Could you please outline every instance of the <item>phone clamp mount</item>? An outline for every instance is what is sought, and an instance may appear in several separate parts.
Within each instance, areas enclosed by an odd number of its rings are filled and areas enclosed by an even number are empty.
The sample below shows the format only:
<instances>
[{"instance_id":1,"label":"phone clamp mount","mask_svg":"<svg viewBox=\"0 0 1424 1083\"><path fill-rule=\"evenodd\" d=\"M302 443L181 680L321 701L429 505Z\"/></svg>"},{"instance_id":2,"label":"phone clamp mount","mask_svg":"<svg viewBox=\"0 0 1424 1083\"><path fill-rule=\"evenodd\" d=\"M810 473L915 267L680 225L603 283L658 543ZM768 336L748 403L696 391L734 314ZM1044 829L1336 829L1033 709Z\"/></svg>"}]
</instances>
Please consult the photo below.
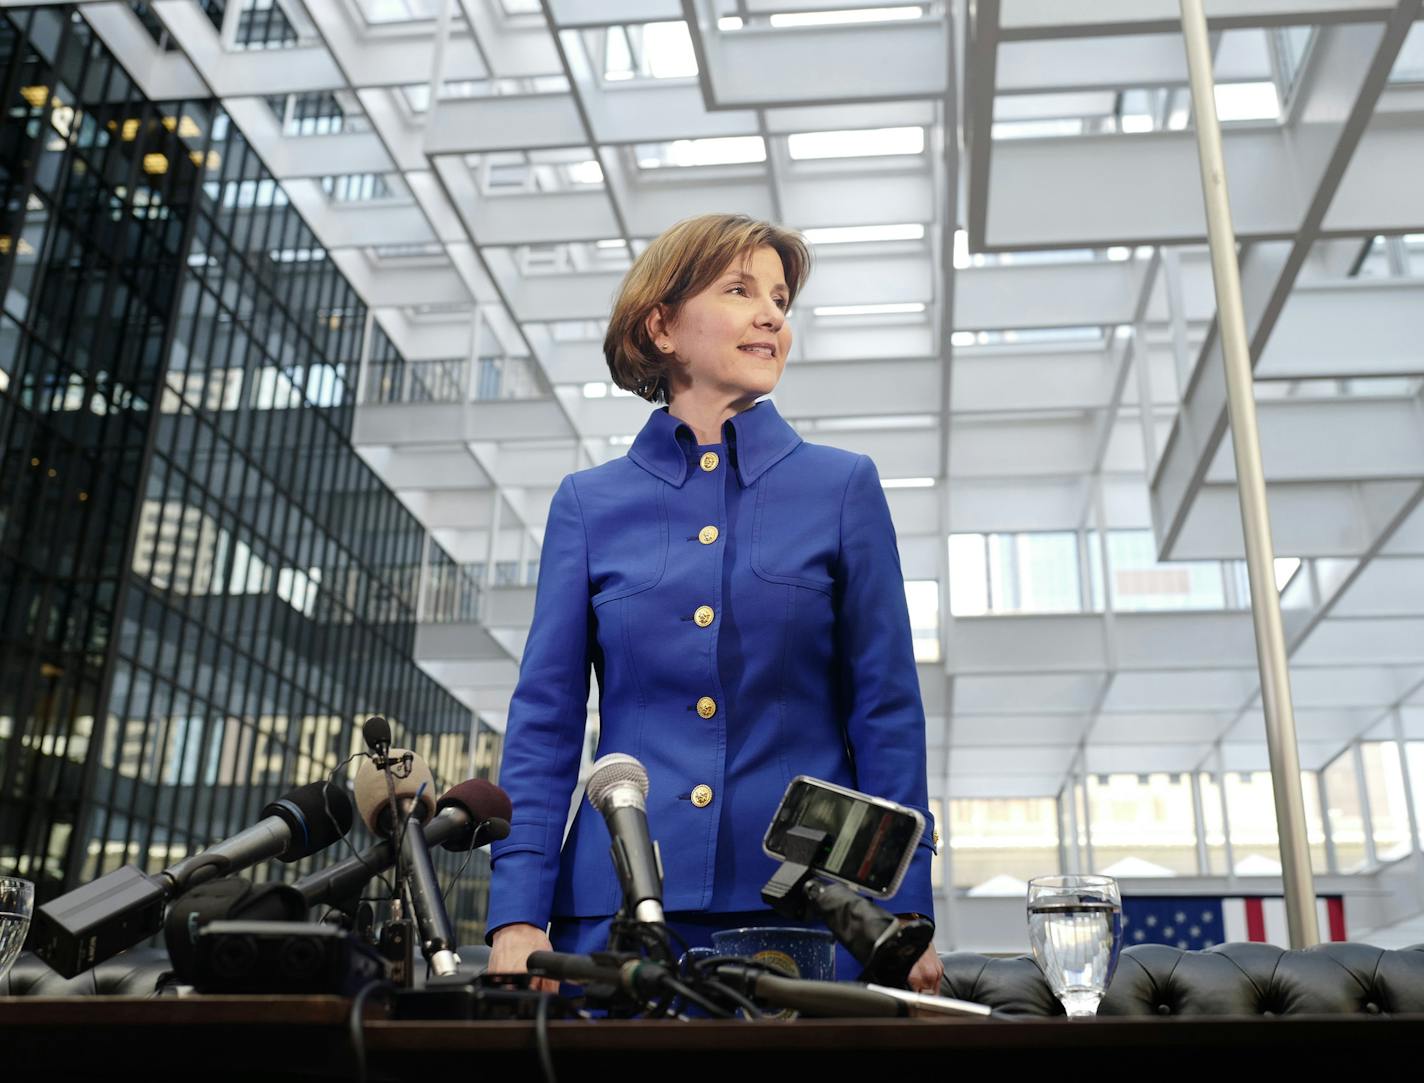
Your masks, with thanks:
<instances>
[{"instance_id":1,"label":"phone clamp mount","mask_svg":"<svg viewBox=\"0 0 1424 1083\"><path fill-rule=\"evenodd\" d=\"M795 920L820 919L863 967L857 981L906 988L909 972L933 939L934 925L923 918L901 919L845 885L822 879L813 863L829 835L823 830L799 826L788 829L784 843L785 861L761 890L762 900L781 916Z\"/></svg>"}]
</instances>

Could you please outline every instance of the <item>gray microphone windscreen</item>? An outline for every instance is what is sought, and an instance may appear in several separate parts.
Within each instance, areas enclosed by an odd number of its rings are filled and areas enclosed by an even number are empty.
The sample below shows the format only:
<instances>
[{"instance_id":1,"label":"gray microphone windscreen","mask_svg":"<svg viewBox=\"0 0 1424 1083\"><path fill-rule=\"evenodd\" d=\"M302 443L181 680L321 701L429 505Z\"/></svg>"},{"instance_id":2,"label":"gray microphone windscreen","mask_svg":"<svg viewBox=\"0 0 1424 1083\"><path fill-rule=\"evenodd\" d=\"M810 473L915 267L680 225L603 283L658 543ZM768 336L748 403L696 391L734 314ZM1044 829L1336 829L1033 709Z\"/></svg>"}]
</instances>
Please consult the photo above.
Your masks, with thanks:
<instances>
[{"instance_id":1,"label":"gray microphone windscreen","mask_svg":"<svg viewBox=\"0 0 1424 1083\"><path fill-rule=\"evenodd\" d=\"M398 803L404 798L414 799L420 793L418 819L423 822L435 813L436 795L432 773L423 758L407 750L392 748L389 753L395 796ZM390 793L384 772L370 758L360 761L354 780L355 801L362 820L373 834L384 836L390 833L390 817L386 815L390 802ZM408 768L403 761L407 754L411 757Z\"/></svg>"},{"instance_id":2,"label":"gray microphone windscreen","mask_svg":"<svg viewBox=\"0 0 1424 1083\"><path fill-rule=\"evenodd\" d=\"M592 806L602 811L605 798L615 790L631 784L645 800L649 789L649 781L646 769L634 756L620 753L613 753L604 756L595 762L586 789L587 798Z\"/></svg>"}]
</instances>

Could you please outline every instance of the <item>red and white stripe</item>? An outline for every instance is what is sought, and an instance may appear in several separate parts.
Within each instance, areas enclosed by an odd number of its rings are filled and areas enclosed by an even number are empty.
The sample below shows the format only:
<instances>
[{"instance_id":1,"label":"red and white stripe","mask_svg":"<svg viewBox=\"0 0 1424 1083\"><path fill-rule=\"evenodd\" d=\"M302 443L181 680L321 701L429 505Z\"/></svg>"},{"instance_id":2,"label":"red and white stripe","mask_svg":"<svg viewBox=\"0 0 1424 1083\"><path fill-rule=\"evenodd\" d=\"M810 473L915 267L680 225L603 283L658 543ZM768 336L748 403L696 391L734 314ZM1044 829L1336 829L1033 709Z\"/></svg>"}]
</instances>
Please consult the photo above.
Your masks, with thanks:
<instances>
[{"instance_id":1,"label":"red and white stripe","mask_svg":"<svg viewBox=\"0 0 1424 1083\"><path fill-rule=\"evenodd\" d=\"M1288 925L1283 897L1227 897L1222 899L1224 926L1227 942L1254 942L1269 943L1282 947L1289 947ZM1347 939L1343 899L1337 896L1316 898L1317 918L1323 939L1331 941L1343 941Z\"/></svg>"}]
</instances>

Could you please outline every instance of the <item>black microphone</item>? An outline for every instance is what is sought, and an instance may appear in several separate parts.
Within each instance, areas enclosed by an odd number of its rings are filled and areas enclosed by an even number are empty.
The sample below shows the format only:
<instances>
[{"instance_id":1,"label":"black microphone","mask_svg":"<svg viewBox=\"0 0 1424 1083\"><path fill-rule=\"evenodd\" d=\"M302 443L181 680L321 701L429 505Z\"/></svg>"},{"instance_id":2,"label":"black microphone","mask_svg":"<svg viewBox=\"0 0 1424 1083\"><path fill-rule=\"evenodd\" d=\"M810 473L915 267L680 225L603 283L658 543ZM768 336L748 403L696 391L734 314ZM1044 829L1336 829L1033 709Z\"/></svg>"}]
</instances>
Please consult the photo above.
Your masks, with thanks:
<instances>
[{"instance_id":1,"label":"black microphone","mask_svg":"<svg viewBox=\"0 0 1424 1083\"><path fill-rule=\"evenodd\" d=\"M458 971L457 943L440 890L422 824L434 814L433 776L422 757L405 751L397 758L393 749L387 756L388 763L409 761L410 769L397 779L391 770L363 760L355 777L355 789L362 818L375 834L389 834L397 846L404 881L420 934L422 952L436 976L451 977Z\"/></svg>"},{"instance_id":2,"label":"black microphone","mask_svg":"<svg viewBox=\"0 0 1424 1083\"><path fill-rule=\"evenodd\" d=\"M873 1017L889 1018L906 1016L916 1003L913 993L900 998L896 992L851 983L807 980L771 973L765 967L720 962L714 967L718 980L758 1000L775 1007L795 1010L807 1016L864 1018ZM669 968L654 962L615 953L580 955L538 950L529 954L526 965L528 972L582 985L597 984L613 985L645 1000L665 994L673 974ZM966 1014L987 1014L987 1010L966 1004ZM925 1000L942 1000L929 996Z\"/></svg>"},{"instance_id":3,"label":"black microphone","mask_svg":"<svg viewBox=\"0 0 1424 1083\"><path fill-rule=\"evenodd\" d=\"M389 751L392 740L392 734L388 721L381 716L373 716L364 723L362 730L363 738L366 745L372 752L379 756L385 756Z\"/></svg>"},{"instance_id":4,"label":"black microphone","mask_svg":"<svg viewBox=\"0 0 1424 1083\"><path fill-rule=\"evenodd\" d=\"M604 816L612 841L612 855L622 888L626 911L638 922L661 924L665 922L662 900L662 876L659 858L649 832L646 813L646 797L649 786L647 771L637 759L629 755L614 752L601 758L594 764L586 789L588 802Z\"/></svg>"},{"instance_id":5,"label":"black microphone","mask_svg":"<svg viewBox=\"0 0 1424 1083\"><path fill-rule=\"evenodd\" d=\"M440 845L450 851L459 852L480 847L509 836L512 807L509 797L501 788L483 779L471 779L452 787L437 803L438 813L424 824L422 833L427 847ZM298 880L293 886L303 897L307 906L340 905L348 901L375 875L392 867L395 862L395 849L392 840L383 839L356 855Z\"/></svg>"},{"instance_id":6,"label":"black microphone","mask_svg":"<svg viewBox=\"0 0 1424 1083\"><path fill-rule=\"evenodd\" d=\"M298 861L325 848L349 832L354 816L353 806L344 791L314 781L263 807L259 823L152 876L129 864L36 909L32 934L35 953L66 978L104 961L161 930L166 903L191 888L273 858L288 862Z\"/></svg>"}]
</instances>

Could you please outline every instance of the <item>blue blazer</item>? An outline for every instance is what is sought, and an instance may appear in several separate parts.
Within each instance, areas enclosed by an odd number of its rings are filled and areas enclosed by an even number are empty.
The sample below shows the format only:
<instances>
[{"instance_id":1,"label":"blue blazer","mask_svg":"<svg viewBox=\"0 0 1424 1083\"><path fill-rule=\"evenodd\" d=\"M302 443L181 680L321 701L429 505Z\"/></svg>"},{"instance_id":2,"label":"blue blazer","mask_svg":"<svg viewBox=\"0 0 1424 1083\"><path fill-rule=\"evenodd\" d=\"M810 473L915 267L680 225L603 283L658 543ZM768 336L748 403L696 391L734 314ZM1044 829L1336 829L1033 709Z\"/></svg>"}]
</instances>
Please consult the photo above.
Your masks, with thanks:
<instances>
[{"instance_id":1,"label":"blue blazer","mask_svg":"<svg viewBox=\"0 0 1424 1083\"><path fill-rule=\"evenodd\" d=\"M913 806L926 817L926 832L891 910L933 915L930 868L934 824L927 807L925 726L894 528L875 467L868 457L804 442L766 400L725 423L722 444L698 447L690 429L662 409L653 411L625 457L566 477L552 500L541 557L535 611L509 713L500 780L515 806L510 836L494 845L488 931L516 921L544 927L553 916L590 917L615 913L621 901L605 822L584 800L565 842L564 827L580 762L591 673L598 679L601 725L598 755L619 751L637 757L649 771L648 822L663 858L665 910L730 912L763 909L759 891L778 865L761 851L761 841L788 783L797 774L811 775Z\"/></svg>"}]
</instances>

